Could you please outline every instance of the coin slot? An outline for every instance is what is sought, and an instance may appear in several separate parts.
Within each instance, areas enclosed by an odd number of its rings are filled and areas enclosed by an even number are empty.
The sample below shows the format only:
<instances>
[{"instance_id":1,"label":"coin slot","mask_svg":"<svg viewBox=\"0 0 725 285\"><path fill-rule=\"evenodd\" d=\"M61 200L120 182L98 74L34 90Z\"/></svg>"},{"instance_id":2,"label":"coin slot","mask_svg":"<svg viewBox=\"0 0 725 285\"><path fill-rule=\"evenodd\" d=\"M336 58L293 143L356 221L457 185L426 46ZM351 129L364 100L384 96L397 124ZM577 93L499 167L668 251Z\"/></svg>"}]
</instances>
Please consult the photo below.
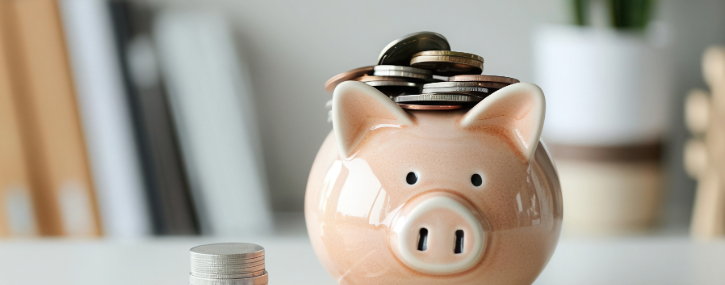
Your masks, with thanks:
<instances>
[{"instance_id":1,"label":"coin slot","mask_svg":"<svg viewBox=\"0 0 725 285\"><path fill-rule=\"evenodd\" d=\"M427 240L428 230L425 228L421 228L419 232L418 246L418 250L421 251L426 251L427 247Z\"/></svg>"},{"instance_id":2,"label":"coin slot","mask_svg":"<svg viewBox=\"0 0 725 285\"><path fill-rule=\"evenodd\" d=\"M455 255L456 254L458 254L462 253L463 250L464 234L463 230L457 230L455 233L456 238L456 242L454 250Z\"/></svg>"}]
</instances>

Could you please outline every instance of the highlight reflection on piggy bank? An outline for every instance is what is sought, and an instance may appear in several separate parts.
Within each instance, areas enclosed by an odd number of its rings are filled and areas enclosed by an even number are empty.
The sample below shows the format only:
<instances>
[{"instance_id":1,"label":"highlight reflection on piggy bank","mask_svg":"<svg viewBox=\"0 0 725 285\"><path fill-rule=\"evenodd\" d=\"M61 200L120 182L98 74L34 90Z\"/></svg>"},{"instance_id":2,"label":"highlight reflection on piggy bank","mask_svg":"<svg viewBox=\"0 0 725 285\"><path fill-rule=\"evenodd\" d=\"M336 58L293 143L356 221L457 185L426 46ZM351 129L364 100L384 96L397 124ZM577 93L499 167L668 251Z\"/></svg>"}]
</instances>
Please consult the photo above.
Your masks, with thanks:
<instances>
[{"instance_id":1,"label":"highlight reflection on piggy bank","mask_svg":"<svg viewBox=\"0 0 725 285\"><path fill-rule=\"evenodd\" d=\"M316 254L330 274L341 284L532 284L554 252L561 230L562 204L558 178L549 155L539 141L545 110L544 95L536 85L525 83L514 84L499 90L469 109L442 111L405 111L376 89L363 83L350 81L338 85L333 94L333 131L324 142L313 164L307 187L305 210L308 232Z\"/></svg>"}]
</instances>

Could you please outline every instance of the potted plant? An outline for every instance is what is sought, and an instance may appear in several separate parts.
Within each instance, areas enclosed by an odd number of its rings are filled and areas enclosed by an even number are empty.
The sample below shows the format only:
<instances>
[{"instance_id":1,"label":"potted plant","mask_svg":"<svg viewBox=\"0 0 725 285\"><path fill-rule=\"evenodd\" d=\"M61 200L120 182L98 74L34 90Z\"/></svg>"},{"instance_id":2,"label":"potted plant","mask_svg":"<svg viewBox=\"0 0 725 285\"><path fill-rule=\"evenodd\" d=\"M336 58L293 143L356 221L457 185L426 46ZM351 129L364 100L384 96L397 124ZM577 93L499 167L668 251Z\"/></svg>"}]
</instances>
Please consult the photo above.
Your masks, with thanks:
<instances>
[{"instance_id":1,"label":"potted plant","mask_svg":"<svg viewBox=\"0 0 725 285\"><path fill-rule=\"evenodd\" d=\"M534 40L535 78L547 95L547 117L543 135L553 152L561 176L565 211L564 232L615 233L646 230L656 223L663 194L661 179L662 170L660 155L667 128L668 109L672 98L671 84L671 72L664 28L650 23L655 1L647 0L570 0L573 25L548 25L536 31Z\"/></svg>"}]
</instances>

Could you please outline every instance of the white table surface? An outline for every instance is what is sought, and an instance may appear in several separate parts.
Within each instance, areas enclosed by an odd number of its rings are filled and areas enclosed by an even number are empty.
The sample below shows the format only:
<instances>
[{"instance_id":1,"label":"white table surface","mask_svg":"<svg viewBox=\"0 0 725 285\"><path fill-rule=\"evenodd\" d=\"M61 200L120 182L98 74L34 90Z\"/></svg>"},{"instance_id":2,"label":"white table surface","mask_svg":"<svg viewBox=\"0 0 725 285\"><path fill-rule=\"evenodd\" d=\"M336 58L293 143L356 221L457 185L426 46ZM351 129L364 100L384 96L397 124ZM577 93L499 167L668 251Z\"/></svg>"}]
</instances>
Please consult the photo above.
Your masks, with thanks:
<instances>
[{"instance_id":1,"label":"white table surface","mask_svg":"<svg viewBox=\"0 0 725 285\"><path fill-rule=\"evenodd\" d=\"M237 241L258 243L266 247L267 267L272 285L293 284L312 284L316 285L337 284L327 274L317 260L305 235L288 235L237 239L183 238L164 238L130 241L98 240L54 240L0 241L0 284L6 285L21 284L46 284L61 285L80 284L137 285L188 284L189 259L188 249L197 245L216 242ZM725 284L725 241L704 243L691 241L686 236L610 238L563 238L549 264L535 284L706 284Z\"/></svg>"}]
</instances>

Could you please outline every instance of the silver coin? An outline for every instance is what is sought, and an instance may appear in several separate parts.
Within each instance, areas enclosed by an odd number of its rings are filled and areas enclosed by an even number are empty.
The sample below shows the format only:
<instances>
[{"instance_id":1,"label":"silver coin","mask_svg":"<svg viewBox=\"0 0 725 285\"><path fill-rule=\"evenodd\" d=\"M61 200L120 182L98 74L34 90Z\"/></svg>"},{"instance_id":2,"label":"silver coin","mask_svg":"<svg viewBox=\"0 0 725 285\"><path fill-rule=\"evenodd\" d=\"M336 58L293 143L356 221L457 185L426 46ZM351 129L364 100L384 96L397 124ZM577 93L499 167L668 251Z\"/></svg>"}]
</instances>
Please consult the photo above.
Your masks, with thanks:
<instances>
[{"instance_id":1,"label":"silver coin","mask_svg":"<svg viewBox=\"0 0 725 285\"><path fill-rule=\"evenodd\" d=\"M263 256L251 259L242 259L221 260L215 259L217 260L199 259L192 259L192 265L201 266L216 266L228 264L233 264L238 265L249 264L262 263L266 260Z\"/></svg>"},{"instance_id":2,"label":"silver coin","mask_svg":"<svg viewBox=\"0 0 725 285\"><path fill-rule=\"evenodd\" d=\"M218 285L260 285L267 284L267 273L265 269L265 263L264 248L258 245L241 243L226 243L222 244L213 244L194 247L190 250L191 270L189 283L196 285L209 285L213 284Z\"/></svg>"},{"instance_id":3,"label":"silver coin","mask_svg":"<svg viewBox=\"0 0 725 285\"><path fill-rule=\"evenodd\" d=\"M259 256L251 258L238 257L232 256L191 256L191 260L195 262L200 264L209 263L234 263L232 262L247 263L254 262L262 260L262 261L266 258L263 256Z\"/></svg>"},{"instance_id":4,"label":"silver coin","mask_svg":"<svg viewBox=\"0 0 725 285\"><path fill-rule=\"evenodd\" d=\"M484 87L441 87L439 88L423 88L422 93L455 93L462 92L469 93L471 92L489 94L491 91L491 89Z\"/></svg>"},{"instance_id":5,"label":"silver coin","mask_svg":"<svg viewBox=\"0 0 725 285\"><path fill-rule=\"evenodd\" d=\"M265 271L265 274L251 278L237 279L210 279L198 277L190 275L189 280L190 285L268 285L268 275Z\"/></svg>"},{"instance_id":6,"label":"silver coin","mask_svg":"<svg viewBox=\"0 0 725 285\"><path fill-rule=\"evenodd\" d=\"M212 273L208 274L206 273L202 273L192 272L191 275L197 277L209 279L231 279L250 278L254 277L259 276L265 273L265 269L259 271L242 273L224 273L216 274Z\"/></svg>"},{"instance_id":7,"label":"silver coin","mask_svg":"<svg viewBox=\"0 0 725 285\"><path fill-rule=\"evenodd\" d=\"M247 273L251 271L255 272L265 267L265 262L259 262L257 263L246 264L232 265L228 264L217 266L191 266L191 272L198 273L210 274L215 273L227 273L231 274L242 273Z\"/></svg>"},{"instance_id":8,"label":"silver coin","mask_svg":"<svg viewBox=\"0 0 725 285\"><path fill-rule=\"evenodd\" d=\"M191 249L190 252L192 258L205 259L209 259L220 258L229 259L233 258L248 259L265 255L264 254L264 248L256 244L242 243L220 243L216 244L213 244L198 246Z\"/></svg>"},{"instance_id":9,"label":"silver coin","mask_svg":"<svg viewBox=\"0 0 725 285\"><path fill-rule=\"evenodd\" d=\"M403 77L416 79L423 80L429 80L433 77L429 74L425 74L409 72L401 71L388 71L384 70L382 71L374 71L374 75L377 76Z\"/></svg>"},{"instance_id":10,"label":"silver coin","mask_svg":"<svg viewBox=\"0 0 725 285\"><path fill-rule=\"evenodd\" d=\"M477 102L481 100L480 98L473 96L458 94L418 94L414 95L402 95L394 97L393 99L396 103L413 102L458 102L462 103L469 102Z\"/></svg>"},{"instance_id":11,"label":"silver coin","mask_svg":"<svg viewBox=\"0 0 725 285\"><path fill-rule=\"evenodd\" d=\"M419 89L420 85L414 82L398 81L369 81L364 83L374 87L388 86L403 87L414 87Z\"/></svg>"},{"instance_id":12,"label":"silver coin","mask_svg":"<svg viewBox=\"0 0 725 285\"><path fill-rule=\"evenodd\" d=\"M423 88L438 88L459 87L484 87L488 88L491 87L487 85L486 82L435 82L433 83L428 83L423 86Z\"/></svg>"},{"instance_id":13,"label":"silver coin","mask_svg":"<svg viewBox=\"0 0 725 285\"><path fill-rule=\"evenodd\" d=\"M450 46L446 38L442 35L432 32L420 32L406 35L399 39L395 40L390 43L383 49L378 58L378 65L409 65L412 55L422 51L433 50L450 50Z\"/></svg>"},{"instance_id":14,"label":"silver coin","mask_svg":"<svg viewBox=\"0 0 725 285\"><path fill-rule=\"evenodd\" d=\"M207 273L201 273L195 272L191 274L194 276L203 278L216 279L231 279L246 278L250 278L258 276L264 273L265 271L263 268L262 270L242 273L217 272Z\"/></svg>"},{"instance_id":15,"label":"silver coin","mask_svg":"<svg viewBox=\"0 0 725 285\"><path fill-rule=\"evenodd\" d=\"M421 74L432 75L432 71L424 69L407 66L385 65L376 65L378 66L374 66L374 72L377 71L397 71L415 73Z\"/></svg>"},{"instance_id":16,"label":"silver coin","mask_svg":"<svg viewBox=\"0 0 725 285\"><path fill-rule=\"evenodd\" d=\"M232 264L206 265L192 265L191 267L193 272L203 272L201 271L207 272L224 270L225 271L235 271L239 272L246 271L250 270L250 268L264 267L265 263L263 260L259 262L252 263Z\"/></svg>"}]
</instances>

